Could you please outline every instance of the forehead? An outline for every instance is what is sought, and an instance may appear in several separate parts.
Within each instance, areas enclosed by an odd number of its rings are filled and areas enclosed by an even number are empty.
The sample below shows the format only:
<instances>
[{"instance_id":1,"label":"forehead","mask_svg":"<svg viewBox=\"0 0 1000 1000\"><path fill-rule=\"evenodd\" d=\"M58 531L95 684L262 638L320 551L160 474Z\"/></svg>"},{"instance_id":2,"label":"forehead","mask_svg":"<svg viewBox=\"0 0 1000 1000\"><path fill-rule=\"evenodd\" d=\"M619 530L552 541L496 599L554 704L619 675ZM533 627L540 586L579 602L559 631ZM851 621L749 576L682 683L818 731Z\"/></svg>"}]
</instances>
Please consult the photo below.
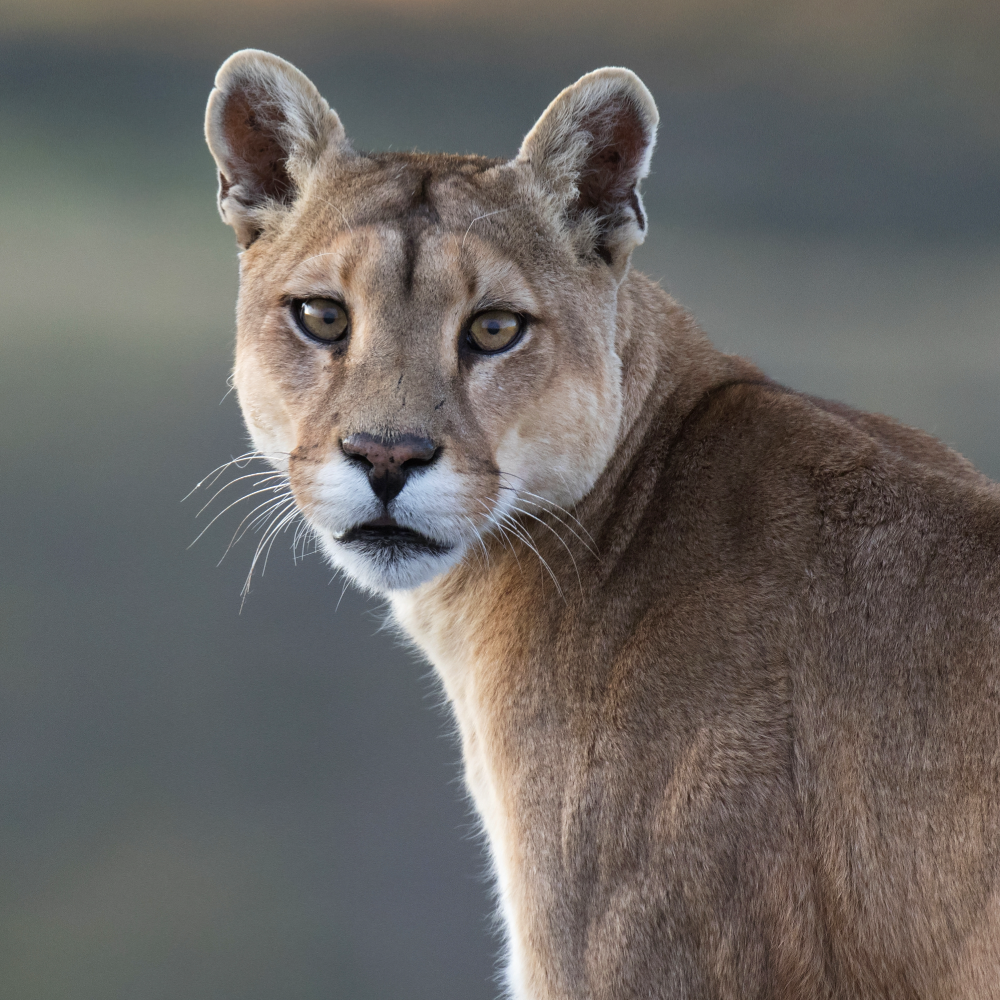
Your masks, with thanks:
<instances>
[{"instance_id":1,"label":"forehead","mask_svg":"<svg viewBox=\"0 0 1000 1000\"><path fill-rule=\"evenodd\" d=\"M503 161L476 156L382 153L360 157L319 176L318 181L323 197L331 200L346 213L352 224L367 225L394 224L403 227L420 227L430 225L459 225L470 208L514 204L514 171L502 169Z\"/></svg>"},{"instance_id":2,"label":"forehead","mask_svg":"<svg viewBox=\"0 0 1000 1000\"><path fill-rule=\"evenodd\" d=\"M466 284L471 292L484 273L530 264L532 244L539 246L542 226L529 194L521 189L514 170L501 161L478 157L414 154L377 154L321 171L313 178L285 245L302 253L292 271L293 279L335 273L345 283L358 283L406 298L416 295L437 277Z\"/></svg>"}]
</instances>

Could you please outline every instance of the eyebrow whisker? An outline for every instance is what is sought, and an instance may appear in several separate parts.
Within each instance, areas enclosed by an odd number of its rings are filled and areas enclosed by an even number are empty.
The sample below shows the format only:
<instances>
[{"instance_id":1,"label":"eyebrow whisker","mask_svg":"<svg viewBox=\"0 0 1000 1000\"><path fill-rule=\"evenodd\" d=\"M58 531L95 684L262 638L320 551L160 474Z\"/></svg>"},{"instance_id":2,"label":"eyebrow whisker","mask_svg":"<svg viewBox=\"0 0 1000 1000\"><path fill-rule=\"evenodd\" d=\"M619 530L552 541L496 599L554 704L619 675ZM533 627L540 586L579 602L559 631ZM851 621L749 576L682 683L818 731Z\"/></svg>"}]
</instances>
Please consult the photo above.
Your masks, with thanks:
<instances>
[{"instance_id":1,"label":"eyebrow whisker","mask_svg":"<svg viewBox=\"0 0 1000 1000\"><path fill-rule=\"evenodd\" d=\"M463 237L462 245L462 249L464 249L467 237L473 226L477 222L509 210L510 209L504 208L478 216L471 221Z\"/></svg>"}]
</instances>

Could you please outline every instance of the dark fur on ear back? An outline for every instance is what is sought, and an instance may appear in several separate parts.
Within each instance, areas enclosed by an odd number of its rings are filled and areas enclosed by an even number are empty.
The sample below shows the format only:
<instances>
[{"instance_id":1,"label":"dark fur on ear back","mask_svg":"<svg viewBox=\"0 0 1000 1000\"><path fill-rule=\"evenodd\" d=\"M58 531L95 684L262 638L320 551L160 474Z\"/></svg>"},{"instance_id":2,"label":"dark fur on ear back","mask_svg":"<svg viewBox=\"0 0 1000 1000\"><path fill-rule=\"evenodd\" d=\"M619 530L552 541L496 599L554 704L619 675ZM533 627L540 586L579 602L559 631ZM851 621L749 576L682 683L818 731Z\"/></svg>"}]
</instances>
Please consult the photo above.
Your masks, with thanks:
<instances>
[{"instance_id":1,"label":"dark fur on ear back","mask_svg":"<svg viewBox=\"0 0 1000 1000\"><path fill-rule=\"evenodd\" d=\"M515 163L528 165L562 202L569 225L583 229L590 252L623 272L632 249L644 240L648 224L639 193L639 183L648 173L659 116L649 91L635 75L626 69L605 68L584 76L555 99L525 139Z\"/></svg>"},{"instance_id":2,"label":"dark fur on ear back","mask_svg":"<svg viewBox=\"0 0 1000 1000\"><path fill-rule=\"evenodd\" d=\"M288 207L296 199L304 174L331 147L346 151L348 147L341 122L312 84L300 71L285 61L260 50L245 50L235 53L220 67L206 113L206 138L219 170L219 209L224 220L234 228L240 245L247 248L262 231L266 211Z\"/></svg>"}]
</instances>

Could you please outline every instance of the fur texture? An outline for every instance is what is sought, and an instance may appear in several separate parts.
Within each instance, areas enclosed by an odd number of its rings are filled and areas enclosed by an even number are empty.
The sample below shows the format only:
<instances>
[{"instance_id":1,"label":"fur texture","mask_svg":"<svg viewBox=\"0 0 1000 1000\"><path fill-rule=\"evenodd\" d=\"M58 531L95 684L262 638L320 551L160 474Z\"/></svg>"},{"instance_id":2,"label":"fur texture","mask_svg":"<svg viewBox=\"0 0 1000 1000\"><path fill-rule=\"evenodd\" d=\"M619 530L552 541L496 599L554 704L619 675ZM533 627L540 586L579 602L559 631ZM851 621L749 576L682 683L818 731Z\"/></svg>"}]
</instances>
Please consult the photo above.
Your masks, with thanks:
<instances>
[{"instance_id":1,"label":"fur texture","mask_svg":"<svg viewBox=\"0 0 1000 1000\"><path fill-rule=\"evenodd\" d=\"M355 153L337 117L300 73L272 55L238 52L220 69L205 128L221 174L221 210L242 244L236 384L253 441L289 479L297 502L334 562L361 585L390 595L396 618L436 667L459 723L469 787L488 833L509 940L509 992L519 1000L638 1000L642 998L982 998L1000 996L1000 492L962 458L925 433L778 387L746 361L716 352L686 313L627 263L648 226L637 186L648 171L658 116L647 89L626 69L593 72L554 100L512 162L443 155ZM342 442L352 434L433 441L435 457L410 470L400 494L384 505ZM296 322L296 302L333 298L350 313L350 334L334 344L312 342ZM471 319L493 309L522 318L521 337L498 354L476 353L466 336Z\"/></svg>"}]
</instances>

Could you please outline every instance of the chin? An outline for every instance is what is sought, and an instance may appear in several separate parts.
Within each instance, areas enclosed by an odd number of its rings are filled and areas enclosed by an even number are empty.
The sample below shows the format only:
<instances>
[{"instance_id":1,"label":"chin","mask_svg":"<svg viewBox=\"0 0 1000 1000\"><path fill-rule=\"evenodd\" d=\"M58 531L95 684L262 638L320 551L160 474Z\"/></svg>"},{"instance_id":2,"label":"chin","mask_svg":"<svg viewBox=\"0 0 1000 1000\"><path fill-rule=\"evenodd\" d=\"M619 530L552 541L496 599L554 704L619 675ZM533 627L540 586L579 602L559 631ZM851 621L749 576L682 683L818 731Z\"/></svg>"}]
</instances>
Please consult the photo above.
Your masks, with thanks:
<instances>
[{"instance_id":1,"label":"chin","mask_svg":"<svg viewBox=\"0 0 1000 1000\"><path fill-rule=\"evenodd\" d=\"M465 543L447 543L427 537L409 529L381 531L362 526L337 537L325 530L319 532L323 547L330 563L345 573L352 582L363 589L382 595L415 588L446 572L460 562L465 552Z\"/></svg>"}]
</instances>

